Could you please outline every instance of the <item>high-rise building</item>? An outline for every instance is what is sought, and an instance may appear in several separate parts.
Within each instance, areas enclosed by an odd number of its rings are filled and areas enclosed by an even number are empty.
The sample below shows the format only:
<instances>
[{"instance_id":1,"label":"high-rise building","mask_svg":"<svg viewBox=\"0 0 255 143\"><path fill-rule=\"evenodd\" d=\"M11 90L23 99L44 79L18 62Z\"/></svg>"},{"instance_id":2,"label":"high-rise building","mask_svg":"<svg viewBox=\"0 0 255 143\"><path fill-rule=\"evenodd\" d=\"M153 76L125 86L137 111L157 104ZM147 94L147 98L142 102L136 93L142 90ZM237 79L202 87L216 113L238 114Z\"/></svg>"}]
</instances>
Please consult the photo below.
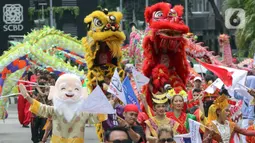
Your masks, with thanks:
<instances>
[{"instance_id":1,"label":"high-rise building","mask_svg":"<svg viewBox=\"0 0 255 143\"><path fill-rule=\"evenodd\" d=\"M190 0L191 7L191 11L189 13L189 26L191 30L194 34L198 35L200 41L204 41L205 45L209 46L210 50L212 50L216 52L219 52L218 36L223 33L222 23L220 22L218 17L216 16L210 3L209 0ZM222 9L223 5L223 0L214 0L215 4L223 18L224 18L224 9ZM231 38L231 47L232 47L234 51L236 48L234 40L234 30L229 30Z\"/></svg>"},{"instance_id":2,"label":"high-rise building","mask_svg":"<svg viewBox=\"0 0 255 143\"><path fill-rule=\"evenodd\" d=\"M53 12L54 14L54 24L57 29L64 31L64 32L73 35L71 36L76 36L79 38L80 38L86 35L86 27L84 23L83 22L86 15L87 15L96 9L98 5L98 0L91 1L79 0L52 0L53 4L53 7L63 8L64 9L65 8L63 15L61 15L57 12ZM79 15L74 15L73 10L67 10L70 9L76 9L77 6L79 9ZM35 2L39 0L30 0L30 5L31 7L35 7ZM47 7L49 7L50 0L43 0L47 2ZM49 26L49 16L46 21L46 22ZM38 18L37 16L36 20Z\"/></svg>"}]
</instances>

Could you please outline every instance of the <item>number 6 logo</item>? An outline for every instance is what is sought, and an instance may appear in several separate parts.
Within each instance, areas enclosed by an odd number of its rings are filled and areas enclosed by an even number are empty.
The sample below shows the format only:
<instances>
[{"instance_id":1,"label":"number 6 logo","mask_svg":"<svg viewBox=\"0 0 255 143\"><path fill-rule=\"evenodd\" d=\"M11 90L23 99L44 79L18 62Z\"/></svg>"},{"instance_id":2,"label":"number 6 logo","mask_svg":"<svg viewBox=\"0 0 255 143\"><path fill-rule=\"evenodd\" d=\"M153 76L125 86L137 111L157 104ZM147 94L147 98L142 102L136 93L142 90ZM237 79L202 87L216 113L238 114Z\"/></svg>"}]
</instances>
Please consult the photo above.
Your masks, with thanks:
<instances>
[{"instance_id":1,"label":"number 6 logo","mask_svg":"<svg viewBox=\"0 0 255 143\"><path fill-rule=\"evenodd\" d=\"M225 13L225 26L229 29L240 29L244 28L245 24L245 11L243 9L237 8L230 8L226 10Z\"/></svg>"}]
</instances>

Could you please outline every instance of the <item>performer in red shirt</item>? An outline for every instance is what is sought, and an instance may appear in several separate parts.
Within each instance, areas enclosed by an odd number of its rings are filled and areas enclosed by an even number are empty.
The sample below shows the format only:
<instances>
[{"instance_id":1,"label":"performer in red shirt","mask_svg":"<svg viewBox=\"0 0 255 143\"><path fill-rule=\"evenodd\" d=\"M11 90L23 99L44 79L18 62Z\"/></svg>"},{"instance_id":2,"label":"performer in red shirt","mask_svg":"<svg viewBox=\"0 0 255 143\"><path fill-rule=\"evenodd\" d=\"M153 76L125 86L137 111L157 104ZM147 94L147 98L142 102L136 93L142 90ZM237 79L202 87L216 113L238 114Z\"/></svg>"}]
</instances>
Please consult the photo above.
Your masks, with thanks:
<instances>
[{"instance_id":1,"label":"performer in red shirt","mask_svg":"<svg viewBox=\"0 0 255 143\"><path fill-rule=\"evenodd\" d=\"M26 99L21 95L19 95L18 98L17 108L18 110L18 118L21 125L23 125L23 127L27 128L30 126L28 126L31 120L31 112L29 111L30 105ZM32 84L29 83L20 81L20 82L17 83L19 84L21 83L25 85L28 91L32 90L32 86L28 86ZM22 80L26 81L30 81L29 80L31 76L31 73L26 73L26 74L23 78Z\"/></svg>"}]
</instances>

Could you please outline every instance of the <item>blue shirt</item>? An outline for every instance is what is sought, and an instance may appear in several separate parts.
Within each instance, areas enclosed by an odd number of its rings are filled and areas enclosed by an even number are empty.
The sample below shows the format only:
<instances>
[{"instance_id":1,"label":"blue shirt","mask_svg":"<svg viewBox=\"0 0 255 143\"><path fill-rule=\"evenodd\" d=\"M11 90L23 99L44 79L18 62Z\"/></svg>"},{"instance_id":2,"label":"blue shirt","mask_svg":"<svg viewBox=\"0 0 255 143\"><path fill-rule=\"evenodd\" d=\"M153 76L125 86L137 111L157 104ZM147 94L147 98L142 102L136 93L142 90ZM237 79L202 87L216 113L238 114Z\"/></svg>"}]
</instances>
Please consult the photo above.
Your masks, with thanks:
<instances>
[{"instance_id":1,"label":"blue shirt","mask_svg":"<svg viewBox=\"0 0 255 143\"><path fill-rule=\"evenodd\" d=\"M236 92L235 91L234 96L235 98L239 100L243 100L242 111L242 117L246 119L248 119L255 120L254 107L254 105L250 105L250 100L249 100L245 97ZM247 76L246 85L246 86L250 88L255 89L255 76Z\"/></svg>"}]
</instances>

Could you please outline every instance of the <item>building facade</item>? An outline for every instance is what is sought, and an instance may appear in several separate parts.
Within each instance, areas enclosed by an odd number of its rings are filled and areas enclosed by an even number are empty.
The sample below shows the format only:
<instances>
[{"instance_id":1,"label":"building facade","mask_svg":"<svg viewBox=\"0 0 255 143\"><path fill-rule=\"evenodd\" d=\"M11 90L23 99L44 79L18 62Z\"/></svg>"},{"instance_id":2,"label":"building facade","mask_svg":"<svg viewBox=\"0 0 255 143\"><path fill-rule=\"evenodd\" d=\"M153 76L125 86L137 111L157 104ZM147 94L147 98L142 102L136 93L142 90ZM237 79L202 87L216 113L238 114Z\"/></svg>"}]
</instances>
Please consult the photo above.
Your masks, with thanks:
<instances>
[{"instance_id":1,"label":"building facade","mask_svg":"<svg viewBox=\"0 0 255 143\"><path fill-rule=\"evenodd\" d=\"M96 9L98 5L98 0L89 1L83 0L52 0L53 2L53 7L78 7L79 9L79 14L76 18L70 11L66 10L60 18L60 16L56 14L56 15L54 18L55 27L60 30L64 31L64 32L73 35L71 36L76 36L80 39L86 35L86 26L84 23L84 19L86 15L87 15ZM35 6L33 2L37 0L30 0L30 6L33 7ZM49 7L49 0L46 0L46 1Z\"/></svg>"},{"instance_id":2,"label":"building facade","mask_svg":"<svg viewBox=\"0 0 255 143\"><path fill-rule=\"evenodd\" d=\"M7 50L10 45L8 43L9 39L10 40L16 39L17 42L21 37L22 40L23 35L30 31L31 24L28 19L28 13L29 1L27 0L1 0L0 3L0 9L1 7L0 14L1 18L0 19L0 35L1 41L0 52L0 56L6 50Z\"/></svg>"},{"instance_id":3,"label":"building facade","mask_svg":"<svg viewBox=\"0 0 255 143\"><path fill-rule=\"evenodd\" d=\"M0 49L0 56L11 46L9 41L22 41L24 35L34 29L38 28L38 19L42 19L42 15L37 13L39 8L40 11L42 7L39 3L39 7L36 2L42 3L46 3L44 10L49 7L49 0L0 0L0 6L3 10L0 10L0 15L2 16L0 25L1 29L0 37L2 42ZM70 34L73 36L77 36L79 40L86 35L86 26L84 23L84 17L96 9L98 5L98 0L89 1L85 0L52 0L53 4L53 7L79 7L79 13L76 18L70 11L66 10L61 17L54 13L54 24L56 28L63 31L68 34ZM45 25L43 24L49 25L49 15L47 12L45 15L45 20L40 26ZM33 13L29 13L29 9L33 8L37 9Z\"/></svg>"},{"instance_id":4,"label":"building facade","mask_svg":"<svg viewBox=\"0 0 255 143\"><path fill-rule=\"evenodd\" d=\"M198 35L199 39L199 41L203 41L207 47L208 46L210 50L214 51L219 54L219 48L218 39L217 39L220 34L223 34L221 25L217 19L216 21L217 18L214 13L213 9L209 1L207 0L189 0L192 5L191 11L189 14L189 26L191 30L194 34ZM224 17L223 0L214 0L215 3L224 19ZM234 30L229 30L231 39L230 38L231 45L233 52L236 52L236 47L234 38Z\"/></svg>"}]
</instances>

